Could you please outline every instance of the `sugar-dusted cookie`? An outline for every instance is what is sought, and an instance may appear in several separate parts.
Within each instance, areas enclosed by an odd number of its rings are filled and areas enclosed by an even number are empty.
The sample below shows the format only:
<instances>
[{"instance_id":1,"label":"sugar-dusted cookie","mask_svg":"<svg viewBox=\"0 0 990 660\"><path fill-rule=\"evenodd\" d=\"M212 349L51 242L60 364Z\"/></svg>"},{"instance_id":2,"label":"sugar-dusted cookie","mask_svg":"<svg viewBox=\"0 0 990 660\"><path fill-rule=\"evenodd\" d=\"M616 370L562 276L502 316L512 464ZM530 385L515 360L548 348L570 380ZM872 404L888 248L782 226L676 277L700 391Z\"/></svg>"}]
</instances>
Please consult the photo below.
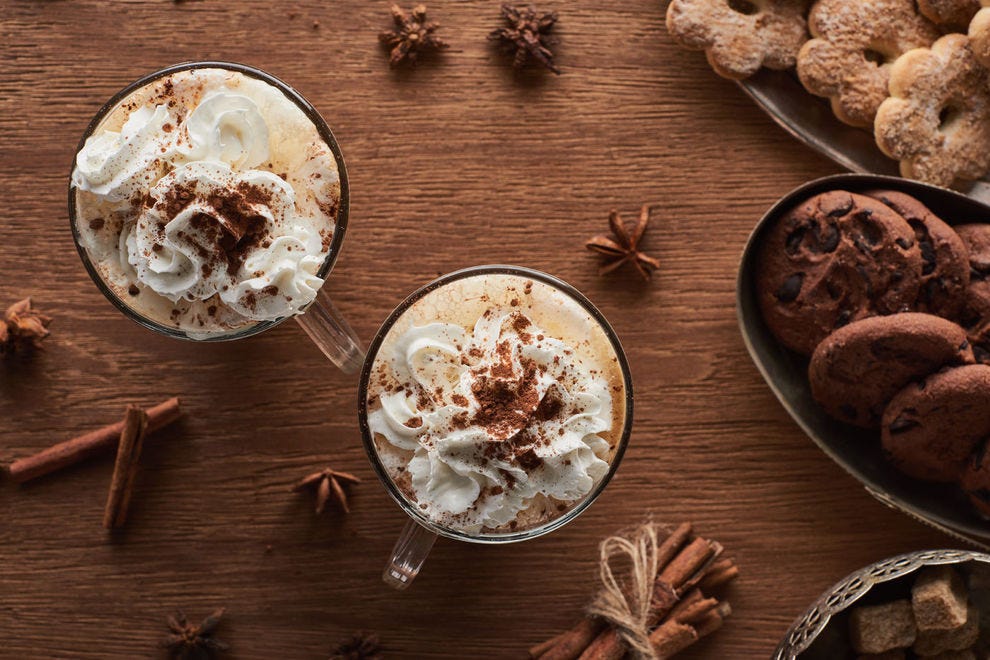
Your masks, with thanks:
<instances>
[{"instance_id":1,"label":"sugar-dusted cookie","mask_svg":"<svg viewBox=\"0 0 990 660\"><path fill-rule=\"evenodd\" d=\"M990 223L975 223L956 226L956 230L968 251L970 268L970 284L967 290L964 309L960 318L961 325L967 330L977 360L990 365Z\"/></svg>"},{"instance_id":2,"label":"sugar-dusted cookie","mask_svg":"<svg viewBox=\"0 0 990 660\"><path fill-rule=\"evenodd\" d=\"M967 35L949 34L939 39L929 48L916 49L901 56L890 69L890 97L881 104L875 123L875 135L878 146L889 156L900 161L900 169L903 176L943 186L979 179L990 169L990 86L987 69L975 59Z\"/></svg>"},{"instance_id":3,"label":"sugar-dusted cookie","mask_svg":"<svg viewBox=\"0 0 990 660\"><path fill-rule=\"evenodd\" d=\"M949 320L929 314L903 313L859 320L835 331L820 343L813 354L809 368L809 379L813 396L830 415L842 421L869 428L878 427L885 407L894 395L910 383L929 375L946 366L973 363L973 356L965 330Z\"/></svg>"},{"instance_id":4,"label":"sugar-dusted cookie","mask_svg":"<svg viewBox=\"0 0 990 660\"><path fill-rule=\"evenodd\" d=\"M990 3L986 0L981 0L982 7L973 17L968 28L968 34L974 55L978 61L986 67L990 67Z\"/></svg>"},{"instance_id":5,"label":"sugar-dusted cookie","mask_svg":"<svg viewBox=\"0 0 990 660\"><path fill-rule=\"evenodd\" d=\"M918 10L927 18L946 31L957 32L965 32L970 22L981 6L980 0L917 0Z\"/></svg>"},{"instance_id":6,"label":"sugar-dusted cookie","mask_svg":"<svg viewBox=\"0 0 990 660\"><path fill-rule=\"evenodd\" d=\"M990 3L986 0L981 0L980 4L983 4L983 9L977 12L973 19L969 24L969 41L978 62L984 66L990 67Z\"/></svg>"},{"instance_id":7,"label":"sugar-dusted cookie","mask_svg":"<svg viewBox=\"0 0 990 660\"><path fill-rule=\"evenodd\" d=\"M894 397L885 409L882 421L882 443L884 452L896 467L909 476L930 481L955 482L961 478L974 451L983 440L990 436L990 365L974 364L947 369L907 386Z\"/></svg>"},{"instance_id":8,"label":"sugar-dusted cookie","mask_svg":"<svg viewBox=\"0 0 990 660\"><path fill-rule=\"evenodd\" d=\"M708 61L717 74L732 79L740 79L750 76L763 66L773 69L787 69L794 66L798 50L807 38L805 14L811 0L672 0L667 8L666 23L669 33L682 45L688 48L705 51Z\"/></svg>"},{"instance_id":9,"label":"sugar-dusted cookie","mask_svg":"<svg viewBox=\"0 0 990 660\"><path fill-rule=\"evenodd\" d=\"M891 63L908 50L929 45L939 36L938 28L917 12L914 0L818 0L812 8L808 20L808 26L813 38L804 44L797 57L797 70L800 80L810 93L830 99L834 113L841 121L856 126L871 127L878 107L888 95L888 81Z\"/></svg>"},{"instance_id":10,"label":"sugar-dusted cookie","mask_svg":"<svg viewBox=\"0 0 990 660\"><path fill-rule=\"evenodd\" d=\"M967 249L959 235L918 200L904 193L888 190L874 190L863 193L879 200L902 216L913 229L920 248L922 259L922 284L914 310L956 320L963 307L970 278L970 268Z\"/></svg>"},{"instance_id":11,"label":"sugar-dusted cookie","mask_svg":"<svg viewBox=\"0 0 990 660\"><path fill-rule=\"evenodd\" d=\"M757 297L767 326L783 346L809 356L821 340L838 328L858 319L910 310L917 299L921 281L921 255L911 227L901 216L877 200L844 191L830 191L810 198L781 216L765 234L757 255L756 272Z\"/></svg>"}]
</instances>

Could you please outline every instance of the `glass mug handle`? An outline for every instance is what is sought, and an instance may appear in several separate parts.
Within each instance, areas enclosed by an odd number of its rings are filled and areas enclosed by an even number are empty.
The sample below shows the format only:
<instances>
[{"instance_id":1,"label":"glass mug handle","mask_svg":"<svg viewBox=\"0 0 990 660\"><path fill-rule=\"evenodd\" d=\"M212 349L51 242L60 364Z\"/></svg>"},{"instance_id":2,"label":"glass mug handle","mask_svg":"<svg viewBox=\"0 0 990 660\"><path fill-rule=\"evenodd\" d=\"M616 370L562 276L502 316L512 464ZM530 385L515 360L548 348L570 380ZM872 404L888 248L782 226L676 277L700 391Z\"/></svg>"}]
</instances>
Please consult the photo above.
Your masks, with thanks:
<instances>
[{"instance_id":1,"label":"glass mug handle","mask_svg":"<svg viewBox=\"0 0 990 660\"><path fill-rule=\"evenodd\" d=\"M363 365L365 354L362 344L346 321L331 301L324 285L318 292L317 296L303 314L296 315L295 319L314 343L318 346L325 356L346 374L354 373Z\"/></svg>"},{"instance_id":2,"label":"glass mug handle","mask_svg":"<svg viewBox=\"0 0 990 660\"><path fill-rule=\"evenodd\" d=\"M384 582L395 589L402 590L406 589L418 574L437 538L437 535L413 520L408 520L392 551L391 556L383 573Z\"/></svg>"}]
</instances>

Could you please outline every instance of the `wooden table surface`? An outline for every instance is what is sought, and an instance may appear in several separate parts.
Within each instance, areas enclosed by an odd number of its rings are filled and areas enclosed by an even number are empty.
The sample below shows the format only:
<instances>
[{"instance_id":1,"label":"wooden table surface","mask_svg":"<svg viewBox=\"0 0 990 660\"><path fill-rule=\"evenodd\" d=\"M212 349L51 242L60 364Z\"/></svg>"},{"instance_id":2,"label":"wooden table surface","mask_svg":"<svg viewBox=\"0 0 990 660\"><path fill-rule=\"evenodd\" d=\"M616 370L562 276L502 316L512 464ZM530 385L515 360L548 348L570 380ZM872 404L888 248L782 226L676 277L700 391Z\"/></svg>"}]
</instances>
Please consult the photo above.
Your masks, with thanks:
<instances>
[{"instance_id":1,"label":"wooden table surface","mask_svg":"<svg viewBox=\"0 0 990 660\"><path fill-rule=\"evenodd\" d=\"M44 352L0 364L0 461L6 462L118 418L127 402L151 403L179 394L186 411L185 420L148 441L128 526L111 536L100 525L113 461L96 460L21 488L0 478L0 658L158 658L164 616L179 606L196 619L223 605L229 612L220 630L236 658L326 658L332 646L355 630L376 631L393 658L521 658L526 648L571 624L595 587L597 544L602 537L651 513L662 522L692 521L736 557L744 575L729 592L734 613L723 629L685 654L685 658L766 658L791 622L819 593L853 569L891 554L958 543L880 505L811 443L777 403L744 350L734 315L734 282L738 258L753 224L774 200L803 182L838 170L775 127L734 85L711 74L702 55L676 49L664 27L665 1L558 2L560 77L534 70L516 76L484 39L499 22L497 3L480 0L434 1L429 7L453 48L413 71L390 71L376 36L389 22L386 2L6 0L0 5L0 303L30 295L56 318ZM623 463L602 498L575 522L548 537L505 547L484 547L441 540L412 589L394 593L380 581L380 570L405 517L376 481L361 445L355 412L356 378L336 372L293 322L249 340L203 346L157 336L121 316L92 285L75 252L66 218L67 173L80 134L103 101L131 80L167 64L190 59L238 60L267 70L294 85L325 116L341 143L350 174L352 207L348 236L328 288L365 341L404 295L443 272L491 261L526 265L560 276L587 294L611 320L631 360L636 396L635 428ZM645 201L658 206L645 244L664 264L652 283L642 285L629 270L602 279L582 240L603 230L612 206L632 217ZM366 480L352 491L352 512L313 516L311 498L286 492L293 480L328 463Z\"/></svg>"}]
</instances>

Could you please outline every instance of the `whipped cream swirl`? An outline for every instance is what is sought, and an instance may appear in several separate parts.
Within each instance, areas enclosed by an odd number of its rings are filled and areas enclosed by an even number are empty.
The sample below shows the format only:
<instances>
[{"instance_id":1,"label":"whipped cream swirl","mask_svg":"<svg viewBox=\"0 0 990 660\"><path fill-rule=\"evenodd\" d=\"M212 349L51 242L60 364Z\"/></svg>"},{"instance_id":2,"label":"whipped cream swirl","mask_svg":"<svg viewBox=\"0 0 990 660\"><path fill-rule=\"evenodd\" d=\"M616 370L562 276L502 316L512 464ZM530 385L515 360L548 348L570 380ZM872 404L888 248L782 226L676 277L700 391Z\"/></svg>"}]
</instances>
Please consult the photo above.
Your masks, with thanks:
<instances>
[{"instance_id":1,"label":"whipped cream swirl","mask_svg":"<svg viewBox=\"0 0 990 660\"><path fill-rule=\"evenodd\" d=\"M539 499L568 504L585 497L608 470L611 447L599 434L611 429L613 417L610 389L602 375L591 371L563 341L549 336L519 312L502 313L492 307L479 319L470 333L457 324L435 323L411 328L397 339L389 356L380 356L398 387L386 387L368 416L370 429L396 448L410 454L407 467L418 507L433 520L468 531L504 528Z\"/></svg>"},{"instance_id":2,"label":"whipped cream swirl","mask_svg":"<svg viewBox=\"0 0 990 660\"><path fill-rule=\"evenodd\" d=\"M323 281L316 274L322 263L320 237L309 230L296 217L293 188L277 175L256 169L236 174L228 165L217 162L194 162L182 165L161 179L149 193L154 203L143 212L126 236L126 255L139 281L171 300L205 300L215 295L246 318L261 320L293 313L314 298Z\"/></svg>"},{"instance_id":3,"label":"whipped cream swirl","mask_svg":"<svg viewBox=\"0 0 990 660\"><path fill-rule=\"evenodd\" d=\"M269 158L269 137L268 126L257 105L245 96L228 92L215 92L203 98L184 123L184 131L187 139L178 149L186 161L212 161L229 163L233 169L255 168Z\"/></svg>"},{"instance_id":4,"label":"whipped cream swirl","mask_svg":"<svg viewBox=\"0 0 990 660\"><path fill-rule=\"evenodd\" d=\"M114 235L116 269L150 295L157 294L169 301L223 305L246 321L272 320L301 312L315 297L324 280L316 276L326 257L329 233L322 229L334 220L329 200L337 173L324 170L329 153L322 143L299 156L286 154L280 143L288 139L284 132L295 124L269 126L266 113L285 121L284 105L308 122L278 90L268 91L265 84L246 80L240 84L245 94L222 85L205 93L189 107L153 100L130 113L119 132L108 130L94 132L77 155L72 181L77 189L97 199L107 217L119 218L119 238ZM95 229L87 234L89 245L99 245ZM298 194L289 180L304 184ZM274 159L285 169L272 171Z\"/></svg>"},{"instance_id":5,"label":"whipped cream swirl","mask_svg":"<svg viewBox=\"0 0 990 660\"><path fill-rule=\"evenodd\" d=\"M147 188L164 173L167 159L174 154L174 135L172 131L176 122L164 104L153 107L141 107L132 113L122 127L120 132L108 131L100 132L90 136L76 156L76 166L72 174L72 182L77 188L91 192L112 202L124 200Z\"/></svg>"}]
</instances>

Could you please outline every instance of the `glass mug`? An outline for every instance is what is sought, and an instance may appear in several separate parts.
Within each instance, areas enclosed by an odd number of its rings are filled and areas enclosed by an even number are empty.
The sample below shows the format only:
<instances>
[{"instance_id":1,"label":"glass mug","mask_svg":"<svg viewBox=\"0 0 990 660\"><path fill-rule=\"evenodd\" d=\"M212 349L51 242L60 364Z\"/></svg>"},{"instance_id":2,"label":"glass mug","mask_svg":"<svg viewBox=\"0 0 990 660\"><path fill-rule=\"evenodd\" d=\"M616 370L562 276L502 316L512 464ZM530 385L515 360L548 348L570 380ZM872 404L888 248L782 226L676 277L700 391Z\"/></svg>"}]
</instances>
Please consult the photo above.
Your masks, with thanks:
<instances>
[{"instance_id":1,"label":"glass mug","mask_svg":"<svg viewBox=\"0 0 990 660\"><path fill-rule=\"evenodd\" d=\"M68 198L69 218L75 244L85 267L98 288L124 315L151 330L170 337L200 341L224 341L244 338L272 328L292 315L308 335L327 357L345 373L354 373L361 365L365 355L360 341L333 304L321 285L313 300L302 309L305 313L290 314L269 320L248 321L241 326L199 332L168 325L139 310L108 282L108 277L98 268L81 239L79 220L80 207L76 187L70 175ZM332 269L337 257L346 231L349 206L348 182L344 161L338 144L329 127L313 106L291 87L277 78L256 68L236 63L213 61L197 61L170 66L145 76L125 87L106 102L91 121L82 137L73 160L73 173L77 165L77 159L88 138L101 129L105 121L134 94L162 79L180 72L213 69L234 72L266 84L276 90L302 112L332 155L339 178L339 194L333 226L326 257L314 275L325 281ZM219 126L216 133L219 145L224 149L223 137Z\"/></svg>"},{"instance_id":2,"label":"glass mug","mask_svg":"<svg viewBox=\"0 0 990 660\"><path fill-rule=\"evenodd\" d=\"M598 497L618 467L630 435L633 413L633 394L629 368L619 341L604 317L589 300L568 284L543 272L515 266L488 265L464 269L444 275L411 294L387 318L371 343L360 378L358 410L364 445L375 472L391 496L410 518L396 543L383 574L384 582L395 588L404 590L415 578L438 536L482 544L501 544L532 539L558 529L578 516ZM414 430L436 418L419 412L419 408L431 404L419 398L415 409L406 409L403 400L427 396L433 385L405 385L385 374L397 374L401 370L425 369L424 374L445 373L452 390L463 385L462 374L485 373L465 367L457 375L444 372L450 365L467 364L482 353L473 347L488 345L505 355L509 355L509 348L502 352L502 334L479 344L476 337L494 328L500 333L518 317L514 310L527 310L535 319L531 326L541 328L538 335L513 334L509 329L506 336L526 337L531 342L533 335L542 342L545 334L558 343L548 351L538 345L528 349L545 356L580 356L579 364L590 354L590 361L606 367L584 373L607 374L610 424L606 434L612 439L597 448L603 451L607 445L608 466L597 463L598 474L581 494L568 501L546 497L538 492L532 500L521 499L510 523L496 528L473 526L469 528L428 515L423 509L428 506L417 502L410 490L415 484L412 465L420 451L420 446L412 445L401 450L381 433L386 398L398 396L398 409L411 416L399 432ZM534 433L530 424L540 424L535 419L552 419L547 416L539 416L540 405L534 410L531 406L529 421L522 422L503 436L503 441L514 443L517 437ZM439 349L431 348L424 338L432 333L446 320L457 336L463 330L464 336L453 339L446 335L435 342ZM564 435L564 425L582 417L590 408L567 408L558 431L542 438ZM498 316L481 311L494 306L489 301L501 297L507 313L493 326L490 320ZM484 389L475 389L479 381L472 381L471 390L475 396L475 411L484 409ZM479 498L490 492L511 492L514 481L509 483L505 490L488 485L481 488ZM437 443L453 440L449 430L455 426L448 426L437 432ZM519 348L521 370L531 376L534 362L523 362L524 348ZM571 383L578 396L586 394L575 383L588 381L584 376L572 378ZM559 465L544 464L541 457L535 465L540 470L558 469ZM559 364L575 358L545 358L547 364ZM581 337L578 349L562 349L569 342ZM450 398L464 406L469 406L467 399L460 394ZM537 500L544 509L534 516L530 515ZM516 526L516 519L531 517L528 525ZM434 456L429 457L431 480L434 473ZM539 471L534 469L525 476L538 479ZM551 379L551 384L542 396L547 399L555 381ZM597 385L586 390L601 393L603 386ZM482 499L477 499L467 510L469 515ZM400 367L394 356L406 356ZM491 382L495 381L496 367L491 367ZM585 443L590 436L581 431L581 441ZM443 408L445 399L437 399L436 404ZM437 352L454 351L439 358ZM522 392L524 387L520 383L516 392ZM528 317L522 326L530 327ZM556 368L547 366L544 374ZM404 486L396 482L405 479ZM458 323L453 317L461 316Z\"/></svg>"}]
</instances>

